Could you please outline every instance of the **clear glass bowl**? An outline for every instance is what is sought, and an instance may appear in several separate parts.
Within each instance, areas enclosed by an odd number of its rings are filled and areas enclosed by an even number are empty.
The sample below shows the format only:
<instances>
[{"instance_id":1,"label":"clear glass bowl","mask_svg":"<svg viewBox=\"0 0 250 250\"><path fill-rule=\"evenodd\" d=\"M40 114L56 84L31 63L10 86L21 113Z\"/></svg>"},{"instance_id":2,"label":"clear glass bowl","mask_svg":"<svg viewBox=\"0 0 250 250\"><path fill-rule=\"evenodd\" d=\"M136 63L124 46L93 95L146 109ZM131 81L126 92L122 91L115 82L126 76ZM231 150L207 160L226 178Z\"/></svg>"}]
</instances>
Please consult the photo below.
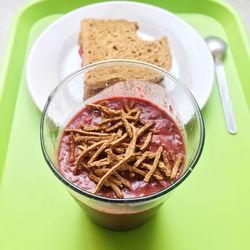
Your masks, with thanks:
<instances>
[{"instance_id":1,"label":"clear glass bowl","mask_svg":"<svg viewBox=\"0 0 250 250\"><path fill-rule=\"evenodd\" d=\"M158 67L145 63L127 60L111 60L96 63L85 67L63 79L49 96L42 114L41 123L40 135L42 151L45 159L48 165L54 174L67 188L70 193L94 222L109 229L118 230L127 230L141 225L151 217L174 189L186 179L192 171L197 163L203 149L205 133L203 120L200 110L196 101L188 89L172 75ZM64 128L74 115L88 103L113 96L124 96L145 98L165 110L177 122L183 133L185 142L186 156L184 170L179 179L175 181L172 185L156 193L143 197L118 199L116 198L108 198L91 193L83 190L66 179L60 172L58 166L58 148L62 132ZM115 71L114 78L119 78L119 74L124 75L124 67L129 68L133 73L130 81L124 81L120 79L119 83L110 86L94 96L84 101L83 100L84 92L83 83L85 79L89 77L89 72L94 72L101 75L108 70L110 73ZM145 70L162 79L160 83L154 84L145 82L141 79L141 73Z\"/></svg>"}]
</instances>

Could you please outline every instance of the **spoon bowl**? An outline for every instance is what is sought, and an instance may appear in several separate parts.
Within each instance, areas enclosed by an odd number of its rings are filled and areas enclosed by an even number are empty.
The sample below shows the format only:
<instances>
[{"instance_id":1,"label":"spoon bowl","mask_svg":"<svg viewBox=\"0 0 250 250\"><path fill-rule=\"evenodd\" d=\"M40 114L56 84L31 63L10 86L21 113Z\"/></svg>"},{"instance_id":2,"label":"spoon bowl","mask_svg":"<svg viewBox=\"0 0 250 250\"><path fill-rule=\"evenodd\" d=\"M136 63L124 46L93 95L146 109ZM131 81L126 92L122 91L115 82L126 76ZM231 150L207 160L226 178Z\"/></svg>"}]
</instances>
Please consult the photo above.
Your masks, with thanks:
<instances>
[{"instance_id":1,"label":"spoon bowl","mask_svg":"<svg viewBox=\"0 0 250 250\"><path fill-rule=\"evenodd\" d=\"M205 38L206 44L207 42L208 47L212 54L215 60L222 60L227 50L227 45L223 40L219 38L214 36L210 36L210 37Z\"/></svg>"}]
</instances>

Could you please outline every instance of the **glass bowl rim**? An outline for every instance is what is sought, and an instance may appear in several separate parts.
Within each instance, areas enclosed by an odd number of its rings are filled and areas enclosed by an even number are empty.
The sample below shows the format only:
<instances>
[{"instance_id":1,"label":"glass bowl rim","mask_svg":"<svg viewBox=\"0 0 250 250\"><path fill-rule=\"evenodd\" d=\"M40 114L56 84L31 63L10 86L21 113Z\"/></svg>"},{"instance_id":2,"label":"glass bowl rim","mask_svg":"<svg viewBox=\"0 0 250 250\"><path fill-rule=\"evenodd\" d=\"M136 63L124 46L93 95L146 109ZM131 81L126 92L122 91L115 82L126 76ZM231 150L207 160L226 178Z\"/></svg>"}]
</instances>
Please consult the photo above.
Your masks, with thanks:
<instances>
[{"instance_id":1,"label":"glass bowl rim","mask_svg":"<svg viewBox=\"0 0 250 250\"><path fill-rule=\"evenodd\" d=\"M159 198L168 193L174 189L182 183L190 174L193 170L197 163L203 150L205 138L205 128L204 123L199 106L196 100L188 88L178 79L173 75L165 70L155 65L148 63L139 61L131 60L119 59L110 60L100 61L85 66L73 72L60 81L58 85L52 90L48 97L42 112L42 115L40 123L40 141L42 152L46 162L49 166L51 170L57 178L61 181L69 188L81 195L97 200L104 202L113 203L118 203L122 204L127 203L133 203L146 202L155 199ZM44 127L44 123L48 108L55 95L60 88L65 84L73 79L86 70L98 66L108 64L114 64L112 63L128 64L132 64L146 67L155 69L161 72L179 86L191 102L195 110L195 112L198 118L198 122L200 126L200 138L198 147L192 160L189 167L185 171L180 178L168 187L161 190L155 193L145 196L141 197L127 198L109 198L86 191L71 182L59 172L50 159L45 146L43 134Z\"/></svg>"}]
</instances>

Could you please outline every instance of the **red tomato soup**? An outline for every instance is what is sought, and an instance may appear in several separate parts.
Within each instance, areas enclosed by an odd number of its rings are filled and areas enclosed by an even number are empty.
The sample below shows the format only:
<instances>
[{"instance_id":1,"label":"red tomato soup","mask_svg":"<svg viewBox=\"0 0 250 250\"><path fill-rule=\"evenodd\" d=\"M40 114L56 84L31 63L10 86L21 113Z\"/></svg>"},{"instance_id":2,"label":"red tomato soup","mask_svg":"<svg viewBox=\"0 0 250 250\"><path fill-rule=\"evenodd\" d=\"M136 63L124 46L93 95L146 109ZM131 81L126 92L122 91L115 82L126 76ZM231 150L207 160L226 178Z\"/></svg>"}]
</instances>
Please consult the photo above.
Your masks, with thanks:
<instances>
[{"instance_id":1,"label":"red tomato soup","mask_svg":"<svg viewBox=\"0 0 250 250\"><path fill-rule=\"evenodd\" d=\"M72 118L64 130L59 147L58 156L59 169L62 175L66 177L69 181L86 191L110 198L130 198L147 196L166 188L178 179L182 175L185 159L185 147L182 131L170 115L152 103L144 99L123 97L115 97L96 102L93 106L86 106ZM104 176L115 164L117 169L104 180ZM129 150L133 151L129 160L124 160L124 163L118 166L120 161L129 154ZM112 116L115 112L111 112L109 117L105 116L110 109L118 111L116 117ZM136 131L145 131L133 139ZM114 159L109 161L109 153L113 155ZM97 186L99 181L103 181L103 185ZM107 109L103 108L97 105L104 105ZM119 117L124 115L124 119ZM148 128L143 128L149 124ZM102 126L101 128L96 125Z\"/></svg>"}]
</instances>

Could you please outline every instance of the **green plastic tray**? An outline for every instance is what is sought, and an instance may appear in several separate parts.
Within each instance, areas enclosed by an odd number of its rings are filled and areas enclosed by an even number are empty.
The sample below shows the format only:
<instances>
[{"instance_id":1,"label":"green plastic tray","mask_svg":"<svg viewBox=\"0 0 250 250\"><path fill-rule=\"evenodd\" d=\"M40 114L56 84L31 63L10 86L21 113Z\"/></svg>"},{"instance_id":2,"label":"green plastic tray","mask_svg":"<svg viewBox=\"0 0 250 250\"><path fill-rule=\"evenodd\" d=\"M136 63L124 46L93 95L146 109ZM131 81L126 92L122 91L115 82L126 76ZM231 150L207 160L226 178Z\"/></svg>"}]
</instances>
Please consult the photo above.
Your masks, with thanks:
<instances>
[{"instance_id":1,"label":"green plastic tray","mask_svg":"<svg viewBox=\"0 0 250 250\"><path fill-rule=\"evenodd\" d=\"M192 25L202 36L217 35L226 40L229 45L229 49L225 62L225 66L239 131L234 137L226 132L223 114L216 84L208 102L203 111L206 128L206 142L202 156L194 172L175 192L162 207L157 215L142 227L128 232L112 232L99 227L92 223L66 191L62 184L56 179L46 165L41 152L39 138L39 125L41 114L36 108L28 93L24 76L25 64L29 49L36 37L52 22L65 13L91 2L86 0L55 0L34 2L23 9L15 19L6 54L1 70L0 93L0 171L1 175L0 198L0 250L37 250L42 249L69 250L105 249L109 250L136 249L206 250L217 249L223 250L250 249L250 163L249 159L250 151L250 118L249 114L250 96L250 52L242 24L240 19L232 9L220 2L208 0L190 0L146 1L172 11Z\"/></svg>"}]
</instances>

